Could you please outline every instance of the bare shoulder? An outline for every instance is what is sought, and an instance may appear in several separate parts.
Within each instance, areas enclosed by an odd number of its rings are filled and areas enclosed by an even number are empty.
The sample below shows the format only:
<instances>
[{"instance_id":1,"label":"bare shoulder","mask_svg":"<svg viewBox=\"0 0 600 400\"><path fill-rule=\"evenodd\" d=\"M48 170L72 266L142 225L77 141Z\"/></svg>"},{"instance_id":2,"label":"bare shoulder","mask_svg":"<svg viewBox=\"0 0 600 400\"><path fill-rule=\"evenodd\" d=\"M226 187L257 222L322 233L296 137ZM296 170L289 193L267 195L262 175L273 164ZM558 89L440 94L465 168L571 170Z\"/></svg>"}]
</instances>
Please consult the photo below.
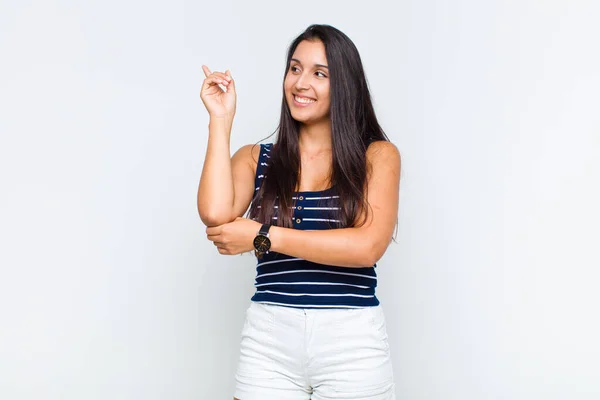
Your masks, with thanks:
<instances>
[{"instance_id":1,"label":"bare shoulder","mask_svg":"<svg viewBox=\"0 0 600 400\"><path fill-rule=\"evenodd\" d=\"M392 169L400 171L401 158L399 150L392 142L381 140L371 143L367 149L366 154L367 162L370 169L379 165L386 166L386 170Z\"/></svg>"},{"instance_id":2,"label":"bare shoulder","mask_svg":"<svg viewBox=\"0 0 600 400\"><path fill-rule=\"evenodd\" d=\"M240 163L248 166L250 169L255 170L257 165L260 154L260 144L246 144L239 148L232 157L232 161L236 163Z\"/></svg>"}]
</instances>

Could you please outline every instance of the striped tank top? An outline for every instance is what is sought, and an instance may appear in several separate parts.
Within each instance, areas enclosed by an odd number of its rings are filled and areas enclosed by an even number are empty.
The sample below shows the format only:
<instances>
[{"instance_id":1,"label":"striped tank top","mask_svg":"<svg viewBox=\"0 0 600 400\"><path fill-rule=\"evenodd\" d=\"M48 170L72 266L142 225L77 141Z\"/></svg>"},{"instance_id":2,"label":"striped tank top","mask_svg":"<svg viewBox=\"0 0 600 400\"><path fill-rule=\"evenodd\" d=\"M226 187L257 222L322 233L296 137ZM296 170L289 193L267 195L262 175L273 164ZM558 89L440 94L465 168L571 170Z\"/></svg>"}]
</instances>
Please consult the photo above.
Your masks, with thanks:
<instances>
[{"instance_id":1,"label":"striped tank top","mask_svg":"<svg viewBox=\"0 0 600 400\"><path fill-rule=\"evenodd\" d=\"M292 257L282 253L270 252L259 259L256 267L257 273L255 283L256 291L251 300L257 302L300 308L356 308L374 306L380 304L374 292L377 285L376 266L355 268L326 265ZM315 230L334 229L331 224L337 222L334 212L340 206L339 200L334 187L322 191L302 192L295 192L293 196L293 228L303 230ZM273 143L261 144L255 179L255 191L258 191L265 176Z\"/></svg>"}]
</instances>

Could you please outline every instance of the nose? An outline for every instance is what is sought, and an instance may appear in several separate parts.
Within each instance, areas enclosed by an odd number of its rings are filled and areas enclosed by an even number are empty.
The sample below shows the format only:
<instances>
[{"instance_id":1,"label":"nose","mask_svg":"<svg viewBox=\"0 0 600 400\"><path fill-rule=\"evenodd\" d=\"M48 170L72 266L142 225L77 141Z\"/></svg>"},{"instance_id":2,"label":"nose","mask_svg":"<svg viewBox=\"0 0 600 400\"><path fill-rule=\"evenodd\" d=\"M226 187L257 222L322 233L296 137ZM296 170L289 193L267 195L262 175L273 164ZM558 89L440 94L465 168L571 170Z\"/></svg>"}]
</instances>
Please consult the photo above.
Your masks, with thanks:
<instances>
[{"instance_id":1,"label":"nose","mask_svg":"<svg viewBox=\"0 0 600 400\"><path fill-rule=\"evenodd\" d=\"M298 74L295 84L295 89L301 91L299 90L303 90L308 89L309 85L308 81L308 77L303 73L302 72L299 76Z\"/></svg>"}]
</instances>

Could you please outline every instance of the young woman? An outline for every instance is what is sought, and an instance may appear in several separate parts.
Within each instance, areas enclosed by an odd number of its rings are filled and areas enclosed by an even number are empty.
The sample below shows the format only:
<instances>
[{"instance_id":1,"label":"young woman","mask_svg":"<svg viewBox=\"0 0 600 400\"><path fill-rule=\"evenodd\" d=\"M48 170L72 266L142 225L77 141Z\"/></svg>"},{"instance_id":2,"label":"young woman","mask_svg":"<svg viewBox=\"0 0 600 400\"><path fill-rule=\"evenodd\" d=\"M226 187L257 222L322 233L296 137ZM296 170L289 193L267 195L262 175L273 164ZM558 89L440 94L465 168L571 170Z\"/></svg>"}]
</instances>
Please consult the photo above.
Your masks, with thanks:
<instances>
[{"instance_id":1,"label":"young woman","mask_svg":"<svg viewBox=\"0 0 600 400\"><path fill-rule=\"evenodd\" d=\"M230 72L212 72L203 65L205 77L200 96L210 115L208 147L198 191L198 207L201 219L207 225L206 234L221 254L232 255L254 250L257 257L256 292L247 311L236 378L235 398L242 400L348 399L381 400L394 399L394 382L383 311L375 294L376 280L375 266L391 242L397 220L400 171L400 156L396 147L390 143L376 119L359 53L350 38L329 25L312 25L292 42L288 52L277 143L243 146L230 158L229 138L236 105L235 84ZM249 206L248 218L242 218Z\"/></svg>"}]
</instances>

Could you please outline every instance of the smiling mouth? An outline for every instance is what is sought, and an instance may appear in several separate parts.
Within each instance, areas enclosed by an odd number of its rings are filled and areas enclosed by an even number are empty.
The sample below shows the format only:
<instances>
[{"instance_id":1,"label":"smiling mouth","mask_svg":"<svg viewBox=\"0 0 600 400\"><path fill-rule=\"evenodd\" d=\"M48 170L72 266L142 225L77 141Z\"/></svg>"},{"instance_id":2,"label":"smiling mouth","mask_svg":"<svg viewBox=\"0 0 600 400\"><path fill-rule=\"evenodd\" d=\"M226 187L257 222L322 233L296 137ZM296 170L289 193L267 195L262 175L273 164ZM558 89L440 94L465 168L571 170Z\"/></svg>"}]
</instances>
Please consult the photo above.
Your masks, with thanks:
<instances>
[{"instance_id":1,"label":"smiling mouth","mask_svg":"<svg viewBox=\"0 0 600 400\"><path fill-rule=\"evenodd\" d=\"M310 104L316 102L316 100L309 98L297 96L298 95L293 95L294 100L299 103L302 104Z\"/></svg>"}]
</instances>

